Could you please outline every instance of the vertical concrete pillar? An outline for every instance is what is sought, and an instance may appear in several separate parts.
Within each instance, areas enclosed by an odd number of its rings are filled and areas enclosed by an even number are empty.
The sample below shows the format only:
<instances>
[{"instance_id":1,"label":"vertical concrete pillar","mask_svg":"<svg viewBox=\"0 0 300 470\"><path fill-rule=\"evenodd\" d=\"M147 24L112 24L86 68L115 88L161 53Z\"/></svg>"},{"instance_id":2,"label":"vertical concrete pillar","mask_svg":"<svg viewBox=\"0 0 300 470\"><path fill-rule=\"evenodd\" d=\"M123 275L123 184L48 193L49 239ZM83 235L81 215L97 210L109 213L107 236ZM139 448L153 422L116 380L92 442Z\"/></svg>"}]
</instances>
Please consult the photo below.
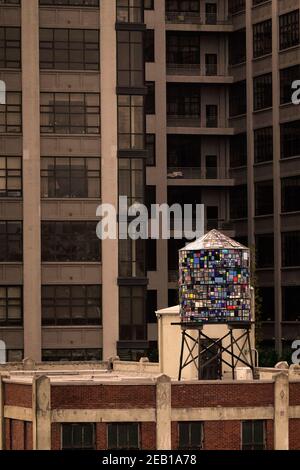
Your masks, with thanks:
<instances>
[{"instance_id":1,"label":"vertical concrete pillar","mask_svg":"<svg viewBox=\"0 0 300 470\"><path fill-rule=\"evenodd\" d=\"M280 373L275 376L274 395L274 450L289 450L289 378L287 373Z\"/></svg>"},{"instance_id":2,"label":"vertical concrete pillar","mask_svg":"<svg viewBox=\"0 0 300 470\"><path fill-rule=\"evenodd\" d=\"M22 8L22 101L23 139L23 251L24 255L23 262L24 292L24 357L30 357L37 361L41 361L41 254L40 213L41 209L40 202L40 112L39 79L39 0L22 0L21 4Z\"/></svg>"},{"instance_id":3,"label":"vertical concrete pillar","mask_svg":"<svg viewBox=\"0 0 300 470\"><path fill-rule=\"evenodd\" d=\"M49 378L46 376L42 376L33 379L32 390L32 404L33 426L33 450L51 450L51 387Z\"/></svg>"},{"instance_id":4,"label":"vertical concrete pillar","mask_svg":"<svg viewBox=\"0 0 300 470\"><path fill-rule=\"evenodd\" d=\"M4 428L4 390L3 377L0 373L0 450L4 450L5 448L4 441L5 443Z\"/></svg>"},{"instance_id":5,"label":"vertical concrete pillar","mask_svg":"<svg viewBox=\"0 0 300 470\"><path fill-rule=\"evenodd\" d=\"M171 378L165 375L160 375L157 380L156 391L156 450L171 450Z\"/></svg>"},{"instance_id":6,"label":"vertical concrete pillar","mask_svg":"<svg viewBox=\"0 0 300 470\"><path fill-rule=\"evenodd\" d=\"M254 225L255 209L254 190L253 192L254 184L254 142L253 119L253 43L252 11L252 2L246 1L246 74L248 78L246 86L247 88L247 177L248 199L248 245L253 246L255 242Z\"/></svg>"},{"instance_id":7,"label":"vertical concrete pillar","mask_svg":"<svg viewBox=\"0 0 300 470\"><path fill-rule=\"evenodd\" d=\"M116 15L116 0L102 0L100 9L101 75L101 152L102 204L110 204L118 210L118 170L117 147L117 110L116 79L117 75L116 64L116 33L115 29ZM115 356L117 352L116 346L119 333L119 298L117 281L118 277L118 240L102 240L102 288L103 294L102 299L103 321L103 360Z\"/></svg>"},{"instance_id":8,"label":"vertical concrete pillar","mask_svg":"<svg viewBox=\"0 0 300 470\"><path fill-rule=\"evenodd\" d=\"M280 101L279 52L278 29L279 31L278 1L272 1L272 83L273 89L272 93L273 97L273 178L274 200L274 281L275 303L275 344L277 353L281 356L282 350L282 301L281 278L281 189L280 166L281 151L280 138Z\"/></svg>"}]
</instances>

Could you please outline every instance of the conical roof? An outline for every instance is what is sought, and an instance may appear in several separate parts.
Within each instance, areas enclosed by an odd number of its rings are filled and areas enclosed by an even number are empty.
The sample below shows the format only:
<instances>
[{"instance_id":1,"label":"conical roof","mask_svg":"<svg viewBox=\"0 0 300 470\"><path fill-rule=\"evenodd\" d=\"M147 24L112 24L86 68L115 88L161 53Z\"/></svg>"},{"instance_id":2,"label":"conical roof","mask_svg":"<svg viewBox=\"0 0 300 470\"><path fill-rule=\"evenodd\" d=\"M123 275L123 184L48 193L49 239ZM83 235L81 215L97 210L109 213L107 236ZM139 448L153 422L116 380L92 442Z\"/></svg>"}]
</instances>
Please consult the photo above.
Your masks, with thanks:
<instances>
[{"instance_id":1,"label":"conical roof","mask_svg":"<svg viewBox=\"0 0 300 470\"><path fill-rule=\"evenodd\" d=\"M191 251L217 249L239 249L248 250L248 248L225 235L217 230L214 229L207 233L205 235L191 243L182 248L180 251Z\"/></svg>"}]
</instances>

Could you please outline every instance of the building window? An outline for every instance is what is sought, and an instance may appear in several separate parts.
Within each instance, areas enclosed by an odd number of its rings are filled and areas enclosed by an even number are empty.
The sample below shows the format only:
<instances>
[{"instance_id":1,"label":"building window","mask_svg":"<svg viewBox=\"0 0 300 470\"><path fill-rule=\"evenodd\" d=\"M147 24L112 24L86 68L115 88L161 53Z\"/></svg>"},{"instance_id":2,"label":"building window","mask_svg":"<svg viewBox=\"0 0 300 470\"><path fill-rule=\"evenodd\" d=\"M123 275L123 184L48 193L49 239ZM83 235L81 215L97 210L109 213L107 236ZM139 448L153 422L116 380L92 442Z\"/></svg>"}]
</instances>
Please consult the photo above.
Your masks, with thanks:
<instances>
[{"instance_id":1,"label":"building window","mask_svg":"<svg viewBox=\"0 0 300 470\"><path fill-rule=\"evenodd\" d=\"M146 242L146 270L149 271L156 271L157 269L157 240L153 239L148 239Z\"/></svg>"},{"instance_id":2,"label":"building window","mask_svg":"<svg viewBox=\"0 0 300 470\"><path fill-rule=\"evenodd\" d=\"M255 183L255 198L256 216L268 215L273 214L273 181L273 180Z\"/></svg>"},{"instance_id":3,"label":"building window","mask_svg":"<svg viewBox=\"0 0 300 470\"><path fill-rule=\"evenodd\" d=\"M230 34L229 37L229 64L232 65L240 64L245 62L246 60L246 31L245 29L241 29Z\"/></svg>"},{"instance_id":4,"label":"building window","mask_svg":"<svg viewBox=\"0 0 300 470\"><path fill-rule=\"evenodd\" d=\"M97 238L96 231L96 222L65 222L42 222L41 228L42 236L42 260L45 262L70 262L74 261L81 262L101 262L101 241Z\"/></svg>"},{"instance_id":5,"label":"building window","mask_svg":"<svg viewBox=\"0 0 300 470\"><path fill-rule=\"evenodd\" d=\"M229 93L229 113L230 117L246 114L247 98L246 91L246 81L242 81L240 82L236 82L234 85L230 86Z\"/></svg>"},{"instance_id":6,"label":"building window","mask_svg":"<svg viewBox=\"0 0 300 470\"><path fill-rule=\"evenodd\" d=\"M21 29L14 27L0 27L0 68L14 68L21 69Z\"/></svg>"},{"instance_id":7,"label":"building window","mask_svg":"<svg viewBox=\"0 0 300 470\"><path fill-rule=\"evenodd\" d=\"M299 79L300 75L300 64L284 69L280 70L280 103L282 104L291 103L292 99L292 86L293 82Z\"/></svg>"},{"instance_id":8,"label":"building window","mask_svg":"<svg viewBox=\"0 0 300 470\"><path fill-rule=\"evenodd\" d=\"M282 159L296 156L300 156L300 120L296 121L281 124L281 157Z\"/></svg>"},{"instance_id":9,"label":"building window","mask_svg":"<svg viewBox=\"0 0 300 470\"><path fill-rule=\"evenodd\" d=\"M155 62L155 34L153 29L148 29L145 31L144 44L144 58L145 62Z\"/></svg>"},{"instance_id":10,"label":"building window","mask_svg":"<svg viewBox=\"0 0 300 470\"><path fill-rule=\"evenodd\" d=\"M144 100L143 96L129 95L118 95L118 146L119 150L126 150L130 149L135 150L139 150L144 149L144 132L145 128L144 117Z\"/></svg>"},{"instance_id":11,"label":"building window","mask_svg":"<svg viewBox=\"0 0 300 470\"><path fill-rule=\"evenodd\" d=\"M102 349L43 349L42 352L42 361L45 362L94 362L102 360Z\"/></svg>"},{"instance_id":12,"label":"building window","mask_svg":"<svg viewBox=\"0 0 300 470\"><path fill-rule=\"evenodd\" d=\"M166 60L169 65L175 64L182 65L200 65L200 38L198 34L188 33L167 33L166 46Z\"/></svg>"},{"instance_id":13,"label":"building window","mask_svg":"<svg viewBox=\"0 0 300 470\"><path fill-rule=\"evenodd\" d=\"M117 23L143 23L143 0L117 0Z\"/></svg>"},{"instance_id":14,"label":"building window","mask_svg":"<svg viewBox=\"0 0 300 470\"><path fill-rule=\"evenodd\" d=\"M21 92L6 92L6 104L0 104L0 133L22 133L22 96Z\"/></svg>"},{"instance_id":15,"label":"building window","mask_svg":"<svg viewBox=\"0 0 300 470\"><path fill-rule=\"evenodd\" d=\"M125 239L119 239L119 276L125 278L140 277L144 277L145 273L145 240L140 239L134 240L129 238Z\"/></svg>"},{"instance_id":16,"label":"building window","mask_svg":"<svg viewBox=\"0 0 300 470\"><path fill-rule=\"evenodd\" d=\"M260 163L274 160L273 159L273 129L274 128L270 127L263 128L254 130L254 157L255 163Z\"/></svg>"},{"instance_id":17,"label":"building window","mask_svg":"<svg viewBox=\"0 0 300 470\"><path fill-rule=\"evenodd\" d=\"M147 10L154 10L154 0L144 0L144 9Z\"/></svg>"},{"instance_id":18,"label":"building window","mask_svg":"<svg viewBox=\"0 0 300 470\"><path fill-rule=\"evenodd\" d=\"M266 450L266 438L265 425L265 421L259 420L250 420L248 421L242 421L242 450Z\"/></svg>"},{"instance_id":19,"label":"building window","mask_svg":"<svg viewBox=\"0 0 300 470\"><path fill-rule=\"evenodd\" d=\"M261 234L256 236L256 268L270 268L274 266L274 234Z\"/></svg>"},{"instance_id":20,"label":"building window","mask_svg":"<svg viewBox=\"0 0 300 470\"><path fill-rule=\"evenodd\" d=\"M23 256L23 243L22 222L16 221L0 221L0 262L22 262Z\"/></svg>"},{"instance_id":21,"label":"building window","mask_svg":"<svg viewBox=\"0 0 300 470\"><path fill-rule=\"evenodd\" d=\"M264 321L274 321L275 316L274 314L275 310L274 293L274 287L263 287L259 286L258 289L258 294L261 300L261 320Z\"/></svg>"},{"instance_id":22,"label":"building window","mask_svg":"<svg viewBox=\"0 0 300 470\"><path fill-rule=\"evenodd\" d=\"M62 433L62 450L96 450L96 442L95 423L65 423L61 425Z\"/></svg>"},{"instance_id":23,"label":"building window","mask_svg":"<svg viewBox=\"0 0 300 470\"><path fill-rule=\"evenodd\" d=\"M99 5L99 0L39 0L40 5L43 6L52 6L50 5L56 6L54 5L60 6L64 5L67 6L94 7L98 7Z\"/></svg>"},{"instance_id":24,"label":"building window","mask_svg":"<svg viewBox=\"0 0 300 470\"><path fill-rule=\"evenodd\" d=\"M177 85L170 85L167 90L167 113L168 117L172 118L195 119L200 119L201 113L201 107L200 88L192 85L179 86Z\"/></svg>"},{"instance_id":25,"label":"building window","mask_svg":"<svg viewBox=\"0 0 300 470\"><path fill-rule=\"evenodd\" d=\"M4 156L0 156L0 197L22 197L22 157L17 157L10 156L8 157Z\"/></svg>"},{"instance_id":26,"label":"building window","mask_svg":"<svg viewBox=\"0 0 300 470\"><path fill-rule=\"evenodd\" d=\"M218 75L218 58L217 54L205 54L205 75L210 76L214 76Z\"/></svg>"},{"instance_id":27,"label":"building window","mask_svg":"<svg viewBox=\"0 0 300 470\"><path fill-rule=\"evenodd\" d=\"M201 165L201 136L191 135L186 136L184 135L172 135L168 134L167 137L167 159L168 169L170 170L174 168L176 172L180 168L182 169L191 167L196 169L199 173Z\"/></svg>"},{"instance_id":28,"label":"building window","mask_svg":"<svg viewBox=\"0 0 300 470\"><path fill-rule=\"evenodd\" d=\"M0 286L0 326L18 326L22 325L23 321L23 309L22 286Z\"/></svg>"},{"instance_id":29,"label":"building window","mask_svg":"<svg viewBox=\"0 0 300 470\"><path fill-rule=\"evenodd\" d=\"M291 232L286 232L282 233L282 265L285 267L300 266L300 252L299 248L300 244L300 231L295 231Z\"/></svg>"},{"instance_id":30,"label":"building window","mask_svg":"<svg viewBox=\"0 0 300 470\"><path fill-rule=\"evenodd\" d=\"M100 198L101 192L100 186L101 181L100 167L101 163L99 158L90 158L48 157L41 159L41 197L46 198Z\"/></svg>"},{"instance_id":31,"label":"building window","mask_svg":"<svg viewBox=\"0 0 300 470\"><path fill-rule=\"evenodd\" d=\"M118 80L118 86L123 87L140 87L144 85L144 67L143 44L143 33L139 31L117 31L117 58Z\"/></svg>"},{"instance_id":32,"label":"building window","mask_svg":"<svg viewBox=\"0 0 300 470\"><path fill-rule=\"evenodd\" d=\"M133 340L146 340L146 329L145 306L145 291L144 287L137 286L135 287L120 286L119 290L120 300L119 316L120 320L120 340L130 341Z\"/></svg>"},{"instance_id":33,"label":"building window","mask_svg":"<svg viewBox=\"0 0 300 470\"><path fill-rule=\"evenodd\" d=\"M199 450L203 449L203 423L199 422L178 422L179 438L179 444L178 446L179 450Z\"/></svg>"},{"instance_id":34,"label":"building window","mask_svg":"<svg viewBox=\"0 0 300 470\"><path fill-rule=\"evenodd\" d=\"M144 203L144 191L145 181L144 164L143 159L123 158L119 158L119 196L127 196L129 205L136 203Z\"/></svg>"},{"instance_id":35,"label":"building window","mask_svg":"<svg viewBox=\"0 0 300 470\"><path fill-rule=\"evenodd\" d=\"M230 141L230 168L235 168L242 167L247 165L247 134L245 133L241 133L243 134L238 134L232 137Z\"/></svg>"},{"instance_id":36,"label":"building window","mask_svg":"<svg viewBox=\"0 0 300 470\"><path fill-rule=\"evenodd\" d=\"M192 14L199 14L200 12L200 4L199 0L166 0L166 12L183 13Z\"/></svg>"},{"instance_id":37,"label":"building window","mask_svg":"<svg viewBox=\"0 0 300 470\"><path fill-rule=\"evenodd\" d=\"M73 134L100 134L100 95L96 93L41 93L41 133Z\"/></svg>"},{"instance_id":38,"label":"building window","mask_svg":"<svg viewBox=\"0 0 300 470\"><path fill-rule=\"evenodd\" d=\"M61 28L57 29L45 28L40 28L40 69L46 69L69 70L99 70L100 55L99 48L99 30L69 29L65 29Z\"/></svg>"},{"instance_id":39,"label":"building window","mask_svg":"<svg viewBox=\"0 0 300 470\"><path fill-rule=\"evenodd\" d=\"M299 44L300 39L299 16L299 9L294 11L293 11L280 16L279 19L279 34L280 50L282 50Z\"/></svg>"},{"instance_id":40,"label":"building window","mask_svg":"<svg viewBox=\"0 0 300 470\"><path fill-rule=\"evenodd\" d=\"M42 286L42 321L43 325L101 325L102 318L101 311L102 313L101 286L97 285L50 285L46 286Z\"/></svg>"},{"instance_id":41,"label":"building window","mask_svg":"<svg viewBox=\"0 0 300 470\"><path fill-rule=\"evenodd\" d=\"M229 0L229 13L233 15L234 14L240 13L245 11L245 7L246 3L244 2L247 0Z\"/></svg>"},{"instance_id":42,"label":"building window","mask_svg":"<svg viewBox=\"0 0 300 470\"><path fill-rule=\"evenodd\" d=\"M216 105L206 105L206 127L213 128L217 128L218 126L218 106Z\"/></svg>"},{"instance_id":43,"label":"building window","mask_svg":"<svg viewBox=\"0 0 300 470\"><path fill-rule=\"evenodd\" d=\"M157 312L157 291L155 290L147 290L146 307L146 313L147 323L157 323L156 310Z\"/></svg>"},{"instance_id":44,"label":"building window","mask_svg":"<svg viewBox=\"0 0 300 470\"><path fill-rule=\"evenodd\" d=\"M230 218L233 219L239 219L246 218L247 216L248 210L247 203L248 199L247 190L247 186L245 185L240 185L242 186L237 186L233 188L231 188L230 195Z\"/></svg>"},{"instance_id":45,"label":"building window","mask_svg":"<svg viewBox=\"0 0 300 470\"><path fill-rule=\"evenodd\" d=\"M155 134L146 134L146 144L147 156L146 165L149 166L155 166L156 164L156 139Z\"/></svg>"},{"instance_id":46,"label":"building window","mask_svg":"<svg viewBox=\"0 0 300 470\"><path fill-rule=\"evenodd\" d=\"M253 25L253 50L254 58L256 58L272 53L272 20L270 19Z\"/></svg>"},{"instance_id":47,"label":"building window","mask_svg":"<svg viewBox=\"0 0 300 470\"><path fill-rule=\"evenodd\" d=\"M296 176L292 177L284 178L281 180L282 188L282 212L295 212L300 211L300 176Z\"/></svg>"},{"instance_id":48,"label":"building window","mask_svg":"<svg viewBox=\"0 0 300 470\"><path fill-rule=\"evenodd\" d=\"M295 321L300 322L300 286L288 286L282 288L282 293L283 315L283 321Z\"/></svg>"},{"instance_id":49,"label":"building window","mask_svg":"<svg viewBox=\"0 0 300 470\"><path fill-rule=\"evenodd\" d=\"M254 93L254 110L256 111L258 110L272 107L272 102L273 98L272 93L272 75L273 74L269 73L264 75L259 76L253 79Z\"/></svg>"},{"instance_id":50,"label":"building window","mask_svg":"<svg viewBox=\"0 0 300 470\"><path fill-rule=\"evenodd\" d=\"M109 450L140 450L139 423L109 423L107 426L108 432L107 441Z\"/></svg>"},{"instance_id":51,"label":"building window","mask_svg":"<svg viewBox=\"0 0 300 470\"><path fill-rule=\"evenodd\" d=\"M147 114L151 115L155 114L155 82L146 82L147 90L148 88L147 94L145 98L145 114Z\"/></svg>"}]
</instances>

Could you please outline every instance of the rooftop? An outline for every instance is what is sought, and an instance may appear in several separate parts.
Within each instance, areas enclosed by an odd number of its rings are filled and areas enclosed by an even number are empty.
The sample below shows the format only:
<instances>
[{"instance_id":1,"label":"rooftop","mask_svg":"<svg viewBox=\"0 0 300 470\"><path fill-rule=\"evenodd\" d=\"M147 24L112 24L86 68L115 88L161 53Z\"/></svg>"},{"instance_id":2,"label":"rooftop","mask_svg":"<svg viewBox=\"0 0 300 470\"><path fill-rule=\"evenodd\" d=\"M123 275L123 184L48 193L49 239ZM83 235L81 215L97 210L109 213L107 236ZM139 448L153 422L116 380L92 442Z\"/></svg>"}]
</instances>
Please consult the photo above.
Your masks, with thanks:
<instances>
[{"instance_id":1,"label":"rooftop","mask_svg":"<svg viewBox=\"0 0 300 470\"><path fill-rule=\"evenodd\" d=\"M248 250L248 248L215 229L209 232L200 238L182 248L180 251L207 250L214 249L237 249Z\"/></svg>"}]
</instances>

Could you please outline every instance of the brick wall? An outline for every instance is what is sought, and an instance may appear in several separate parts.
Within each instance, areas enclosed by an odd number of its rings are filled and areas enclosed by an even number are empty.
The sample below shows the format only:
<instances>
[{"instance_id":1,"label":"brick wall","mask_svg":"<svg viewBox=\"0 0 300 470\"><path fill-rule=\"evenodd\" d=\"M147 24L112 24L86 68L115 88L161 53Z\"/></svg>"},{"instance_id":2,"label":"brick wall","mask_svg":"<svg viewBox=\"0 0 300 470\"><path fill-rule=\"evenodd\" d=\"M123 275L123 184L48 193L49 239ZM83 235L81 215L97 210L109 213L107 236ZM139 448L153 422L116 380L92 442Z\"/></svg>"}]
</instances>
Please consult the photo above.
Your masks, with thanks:
<instances>
[{"instance_id":1,"label":"brick wall","mask_svg":"<svg viewBox=\"0 0 300 470\"><path fill-rule=\"evenodd\" d=\"M10 424L11 426L11 420L7 418L5 418L4 426L5 438L5 450L11 450L11 429Z\"/></svg>"},{"instance_id":2,"label":"brick wall","mask_svg":"<svg viewBox=\"0 0 300 470\"><path fill-rule=\"evenodd\" d=\"M267 420L266 423L266 442L267 450L273 450L274 448L274 425L273 420Z\"/></svg>"},{"instance_id":3,"label":"brick wall","mask_svg":"<svg viewBox=\"0 0 300 470\"><path fill-rule=\"evenodd\" d=\"M16 420L11 420L11 450L25 450L25 438L24 427L25 423L24 421Z\"/></svg>"},{"instance_id":4,"label":"brick wall","mask_svg":"<svg viewBox=\"0 0 300 470\"><path fill-rule=\"evenodd\" d=\"M73 408L83 409L110 408L122 408L126 409L135 408L147 408L156 406L156 389L154 385L114 385L110 386L101 384L88 386L84 385L62 386L51 386L51 404L52 408L60 408L64 409Z\"/></svg>"},{"instance_id":5,"label":"brick wall","mask_svg":"<svg viewBox=\"0 0 300 470\"><path fill-rule=\"evenodd\" d=\"M289 400L290 406L293 406L300 405L300 381L296 383L294 383L293 382L289 384Z\"/></svg>"},{"instance_id":6,"label":"brick wall","mask_svg":"<svg viewBox=\"0 0 300 470\"><path fill-rule=\"evenodd\" d=\"M240 450L241 440L241 421L208 421L204 423L204 450Z\"/></svg>"},{"instance_id":7,"label":"brick wall","mask_svg":"<svg viewBox=\"0 0 300 470\"><path fill-rule=\"evenodd\" d=\"M300 419L290 419L289 422L289 449L292 450L299 450L300 448Z\"/></svg>"},{"instance_id":8,"label":"brick wall","mask_svg":"<svg viewBox=\"0 0 300 470\"><path fill-rule=\"evenodd\" d=\"M29 385L5 383L4 388L4 401L5 405L18 406L29 408L33 407L32 406L32 387Z\"/></svg>"},{"instance_id":9,"label":"brick wall","mask_svg":"<svg viewBox=\"0 0 300 470\"><path fill-rule=\"evenodd\" d=\"M99 450L103 450L107 449L107 427L106 423L96 423L96 449Z\"/></svg>"},{"instance_id":10,"label":"brick wall","mask_svg":"<svg viewBox=\"0 0 300 470\"><path fill-rule=\"evenodd\" d=\"M61 448L61 442L60 431L61 425L58 423L52 423L51 426L51 450L60 450Z\"/></svg>"},{"instance_id":11,"label":"brick wall","mask_svg":"<svg viewBox=\"0 0 300 470\"><path fill-rule=\"evenodd\" d=\"M155 450L156 448L156 423L150 422L144 422L140 424L141 440L141 446L143 450Z\"/></svg>"},{"instance_id":12,"label":"brick wall","mask_svg":"<svg viewBox=\"0 0 300 470\"><path fill-rule=\"evenodd\" d=\"M33 448L33 432L32 423L30 422L25 422L25 450L32 450Z\"/></svg>"},{"instance_id":13,"label":"brick wall","mask_svg":"<svg viewBox=\"0 0 300 470\"><path fill-rule=\"evenodd\" d=\"M238 406L265 406L274 404L274 387L273 383L264 383L250 384L251 383L222 384L218 383L214 384L176 384L172 385L172 408L202 407L210 407L221 406L225 407Z\"/></svg>"}]
</instances>

